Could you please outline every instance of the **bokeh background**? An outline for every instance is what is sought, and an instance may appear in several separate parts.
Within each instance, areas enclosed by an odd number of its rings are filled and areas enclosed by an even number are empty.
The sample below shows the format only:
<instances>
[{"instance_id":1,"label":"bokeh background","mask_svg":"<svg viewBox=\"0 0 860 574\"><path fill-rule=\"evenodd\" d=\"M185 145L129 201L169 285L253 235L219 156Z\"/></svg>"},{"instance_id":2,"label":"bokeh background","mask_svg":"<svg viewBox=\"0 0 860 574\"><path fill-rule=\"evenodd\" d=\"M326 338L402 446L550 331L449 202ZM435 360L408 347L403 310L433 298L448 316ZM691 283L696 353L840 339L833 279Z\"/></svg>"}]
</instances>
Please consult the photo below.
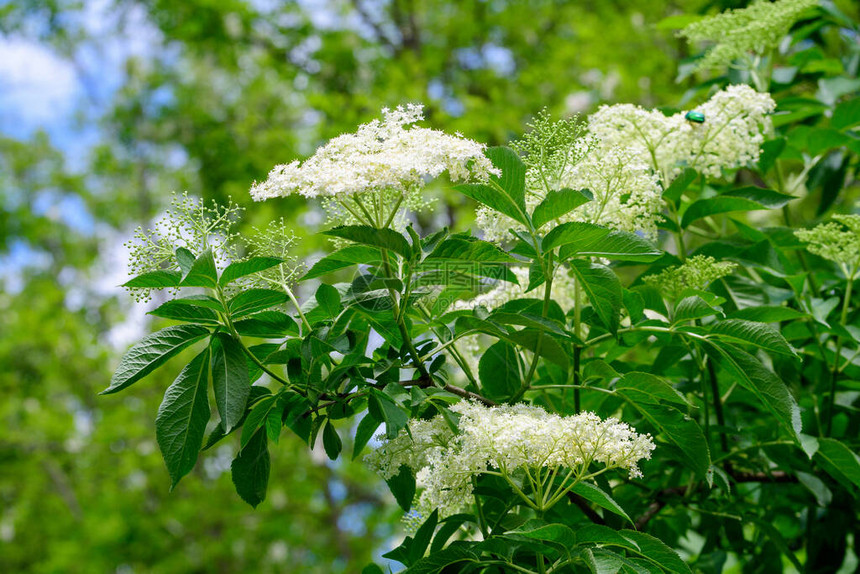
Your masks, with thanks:
<instances>
[{"instance_id":1,"label":"bokeh background","mask_svg":"<svg viewBox=\"0 0 860 574\"><path fill-rule=\"evenodd\" d=\"M357 462L333 464L286 431L274 453L269 498L254 511L234 494L228 467L237 445L228 441L210 451L173 492L155 442L154 417L162 395L176 373L169 365L121 396L98 397L123 351L150 327L145 307L136 304L118 287L126 278L124 241L164 210L174 190L221 202L230 198L249 209L239 225L249 226L284 215L302 237L298 255L311 256L326 244L312 234L322 221L318 211L292 200L251 203L247 189L274 165L309 155L319 143L378 115L381 107L423 101L429 125L497 146L522 133L530 117L544 107L557 116L591 112L601 103L681 106L692 96L686 45L673 34L684 14L713 13L745 2L691 0L587 1L423 0L0 0L0 572L356 572L400 536L399 515L385 487ZM468 226L471 215L441 200L436 215L457 226ZM835 3L857 17L853 0Z\"/></svg>"}]
</instances>

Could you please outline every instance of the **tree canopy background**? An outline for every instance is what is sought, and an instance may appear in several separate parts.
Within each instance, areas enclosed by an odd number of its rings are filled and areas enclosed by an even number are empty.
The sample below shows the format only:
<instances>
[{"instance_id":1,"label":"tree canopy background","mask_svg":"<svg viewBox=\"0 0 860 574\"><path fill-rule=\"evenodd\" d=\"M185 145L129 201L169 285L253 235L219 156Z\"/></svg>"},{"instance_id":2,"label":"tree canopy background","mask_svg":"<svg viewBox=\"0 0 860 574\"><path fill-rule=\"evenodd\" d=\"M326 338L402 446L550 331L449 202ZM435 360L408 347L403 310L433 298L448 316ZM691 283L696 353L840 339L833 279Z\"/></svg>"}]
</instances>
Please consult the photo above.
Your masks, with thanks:
<instances>
[{"instance_id":1,"label":"tree canopy background","mask_svg":"<svg viewBox=\"0 0 860 574\"><path fill-rule=\"evenodd\" d=\"M149 321L117 286L126 279L123 242L164 208L172 191L250 206L249 187L276 164L307 156L319 143L377 115L381 107L419 101L427 105L428 124L495 146L509 141L543 107L556 116L593 111L600 103L623 102L682 106L694 82L684 71L687 46L663 20L680 14L711 13L746 3L726 1L557 2L362 0L317 2L109 0L19 0L0 4L0 377L0 570L41 572L142 571L164 572L215 571L356 571L399 534L398 515L385 488L359 462L333 464L289 434L275 451L270 498L253 512L233 493L228 470L235 444L219 445L173 493L155 444L153 415L171 376L164 370L130 396L99 398L121 353ZM301 235L321 217L290 198L261 204L248 211L243 226L284 215ZM438 216L465 226L470 216L442 200ZM304 256L324 245L313 235L300 244ZM836 4L856 18L856 6L846 0Z\"/></svg>"}]
</instances>

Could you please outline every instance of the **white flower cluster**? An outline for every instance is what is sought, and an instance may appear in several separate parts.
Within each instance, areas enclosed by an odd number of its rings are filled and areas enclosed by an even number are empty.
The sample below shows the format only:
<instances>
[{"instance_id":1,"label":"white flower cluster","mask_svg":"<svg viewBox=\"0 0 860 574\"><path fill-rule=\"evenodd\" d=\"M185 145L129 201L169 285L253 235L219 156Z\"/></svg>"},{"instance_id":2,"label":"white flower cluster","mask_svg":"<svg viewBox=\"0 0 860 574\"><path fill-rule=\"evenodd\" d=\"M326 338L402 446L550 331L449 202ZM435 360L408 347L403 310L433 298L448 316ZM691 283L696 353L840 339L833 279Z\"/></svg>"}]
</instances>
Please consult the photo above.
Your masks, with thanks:
<instances>
[{"instance_id":1,"label":"white flower cluster","mask_svg":"<svg viewBox=\"0 0 860 574\"><path fill-rule=\"evenodd\" d=\"M841 265L846 275L853 277L860 268L860 215L851 214L849 215L835 215L834 219L839 223L833 222L821 224L811 229L801 229L794 232L799 239L807 244L807 249L814 254Z\"/></svg>"},{"instance_id":2,"label":"white flower cluster","mask_svg":"<svg viewBox=\"0 0 860 574\"><path fill-rule=\"evenodd\" d=\"M658 181L651 173L650 165L626 148L619 146L605 147L593 137L586 136L580 139L571 150L569 159L549 186L556 189L586 189L594 196L591 201L561 217L548 222L541 230L546 231L562 223L574 221L586 222L624 231L641 231L651 237L656 235L656 225L662 205L661 192ZM488 241L502 241L509 238L509 229L522 229L521 225L508 217L483 206L477 209L476 223ZM529 192L526 197L526 207L530 212L547 197L546 185L537 168L530 168L528 174Z\"/></svg>"},{"instance_id":3,"label":"white flower cluster","mask_svg":"<svg viewBox=\"0 0 860 574\"><path fill-rule=\"evenodd\" d=\"M777 48L794 23L800 19L806 11L818 4L818 0L779 0L775 2L759 0L742 9L732 10L692 23L679 32L680 36L686 37L690 42L705 41L714 43L697 66L698 69L707 69L731 64L734 60L748 58L753 54L764 57L772 50Z\"/></svg>"},{"instance_id":4,"label":"white flower cluster","mask_svg":"<svg viewBox=\"0 0 860 574\"><path fill-rule=\"evenodd\" d=\"M298 193L307 197L327 197L336 199L343 204L349 196L380 193L406 207L425 204L420 194L427 180L447 172L453 181L487 181L490 175L498 173L484 153L485 146L460 135L450 135L440 131L414 126L416 122L423 120L423 105L410 104L405 107L399 106L394 110L382 109L383 118L360 126L355 134L344 134L329 141L305 161L276 166L264 182L254 184L250 192L255 201ZM369 197L366 206L351 205L348 209L356 211L357 220L383 227L390 213L377 213L379 207L377 198Z\"/></svg>"},{"instance_id":5,"label":"white flower cluster","mask_svg":"<svg viewBox=\"0 0 860 574\"><path fill-rule=\"evenodd\" d=\"M473 478L480 474L493 474L503 477L527 505L538 510L547 510L579 482L614 468L626 469L631 477L642 476L637 462L649 458L655 446L649 435L638 434L629 426L614 419L602 420L592 412L565 417L550 413L539 407L521 404L486 407L474 402L463 401L450 408L460 416L457 434L449 429L440 415L430 421L410 421L409 434L405 430L395 439L385 443L367 459L384 478L391 478L403 464L412 469L422 493L416 506L420 513L438 508L441 516L449 516L471 505L473 493ZM602 469L589 471L593 462L603 465Z\"/></svg>"},{"instance_id":6,"label":"white flower cluster","mask_svg":"<svg viewBox=\"0 0 860 574\"><path fill-rule=\"evenodd\" d=\"M765 133L772 129L768 115L774 111L775 103L768 93L760 93L745 85L733 85L717 93L695 110L704 114L705 120L702 124L686 121L683 111L668 117L655 110L648 110L629 104L603 106L589 118L589 128L605 148L622 147L647 163L659 175L665 187L685 167L695 168L706 177L713 178L719 177L724 169L732 169L751 164L758 160Z\"/></svg>"}]
</instances>

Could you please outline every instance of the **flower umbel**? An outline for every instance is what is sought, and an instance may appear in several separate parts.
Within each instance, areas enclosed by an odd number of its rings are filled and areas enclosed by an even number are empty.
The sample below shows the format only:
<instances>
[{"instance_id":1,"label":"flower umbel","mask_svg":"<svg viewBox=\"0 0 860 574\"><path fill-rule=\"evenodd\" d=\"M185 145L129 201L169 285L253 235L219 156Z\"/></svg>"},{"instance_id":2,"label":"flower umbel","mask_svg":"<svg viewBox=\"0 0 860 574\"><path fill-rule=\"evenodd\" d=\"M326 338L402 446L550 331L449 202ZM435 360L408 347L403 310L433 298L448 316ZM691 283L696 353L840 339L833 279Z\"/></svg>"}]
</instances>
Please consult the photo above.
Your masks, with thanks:
<instances>
[{"instance_id":1,"label":"flower umbel","mask_svg":"<svg viewBox=\"0 0 860 574\"><path fill-rule=\"evenodd\" d=\"M523 404L488 407L464 400L450 408L460 416L457 434L451 431L440 415L429 421L411 421L409 434L404 430L397 438L386 442L366 459L384 477L393 476L401 465L407 465L415 473L418 485L423 489L416 508L423 514L429 509L438 509L441 517L453 514L472 504L474 477L482 474L498 476L505 480L526 505L538 512L547 511L577 484L612 469L625 469L631 477L642 476L637 462L649 458L655 446L649 435L638 434L626 424L613 419L602 420L592 412L565 417L550 413L539 407Z\"/></svg>"},{"instance_id":2,"label":"flower umbel","mask_svg":"<svg viewBox=\"0 0 860 574\"><path fill-rule=\"evenodd\" d=\"M852 214L848 215L834 215L835 222L821 224L811 229L796 230L795 234L799 239L807 244L807 249L814 254L839 264L846 276L853 278L860 269L860 215Z\"/></svg>"},{"instance_id":3,"label":"flower umbel","mask_svg":"<svg viewBox=\"0 0 860 574\"><path fill-rule=\"evenodd\" d=\"M686 289L704 290L708 284L733 272L737 265L731 262L717 262L713 257L702 255L696 255L688 259L684 264L664 270L658 274L645 277L643 281L654 286L671 298L676 298Z\"/></svg>"},{"instance_id":4,"label":"flower umbel","mask_svg":"<svg viewBox=\"0 0 860 574\"><path fill-rule=\"evenodd\" d=\"M344 134L329 141L305 161L275 166L265 182L253 184L251 194L255 200L298 194L308 197L322 197L331 219L338 223L361 223L380 228L393 224L400 208L418 209L427 203L420 193L428 180L447 172L453 182L484 181L497 171L484 154L485 146L460 135L450 135L440 131L414 126L416 122L423 120L423 109L421 105L410 104L393 110L382 109L383 118L360 126L355 134Z\"/></svg>"}]
</instances>

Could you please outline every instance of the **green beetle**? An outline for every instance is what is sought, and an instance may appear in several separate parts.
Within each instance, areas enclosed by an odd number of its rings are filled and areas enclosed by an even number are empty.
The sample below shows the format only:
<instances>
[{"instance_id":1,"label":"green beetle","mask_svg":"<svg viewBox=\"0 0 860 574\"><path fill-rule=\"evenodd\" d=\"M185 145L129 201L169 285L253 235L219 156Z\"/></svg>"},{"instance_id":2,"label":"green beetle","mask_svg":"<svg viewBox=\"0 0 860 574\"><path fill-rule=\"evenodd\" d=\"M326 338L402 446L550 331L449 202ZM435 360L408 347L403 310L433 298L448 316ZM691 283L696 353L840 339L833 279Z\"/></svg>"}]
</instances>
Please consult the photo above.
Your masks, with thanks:
<instances>
[{"instance_id":1,"label":"green beetle","mask_svg":"<svg viewBox=\"0 0 860 574\"><path fill-rule=\"evenodd\" d=\"M702 112L694 111L690 111L685 114L685 119L693 123L701 124L705 122L705 116Z\"/></svg>"}]
</instances>

